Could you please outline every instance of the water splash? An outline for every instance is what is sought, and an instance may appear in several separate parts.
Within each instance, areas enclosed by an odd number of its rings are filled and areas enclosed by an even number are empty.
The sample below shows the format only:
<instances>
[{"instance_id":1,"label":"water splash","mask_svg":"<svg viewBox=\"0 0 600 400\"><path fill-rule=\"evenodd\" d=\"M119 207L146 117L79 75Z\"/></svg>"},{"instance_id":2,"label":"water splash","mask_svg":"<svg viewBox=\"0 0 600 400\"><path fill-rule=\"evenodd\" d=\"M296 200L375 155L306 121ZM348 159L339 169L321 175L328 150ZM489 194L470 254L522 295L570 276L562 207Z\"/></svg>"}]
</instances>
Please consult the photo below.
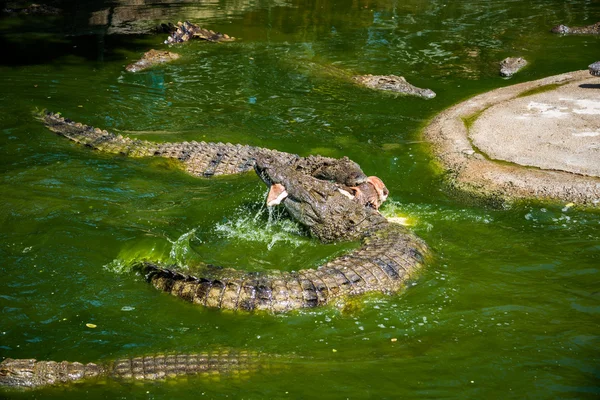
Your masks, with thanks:
<instances>
[{"instance_id":1,"label":"water splash","mask_svg":"<svg viewBox=\"0 0 600 400\"><path fill-rule=\"evenodd\" d=\"M189 254L191 249L190 241L196 238L195 234L197 229L195 228L181 235L177 240L173 241L167 238L167 239L172 245L171 249L169 253L169 262L177 265L180 267L184 267Z\"/></svg>"},{"instance_id":2,"label":"water splash","mask_svg":"<svg viewBox=\"0 0 600 400\"><path fill-rule=\"evenodd\" d=\"M300 225L286 217L283 217L284 212L272 207L260 206L262 207L253 212L246 207L241 207L236 211L237 217L227 220L226 222L217 224L214 230L215 234L223 238L232 239L265 244L266 248L270 251L276 244L281 243L296 248L300 246L306 245L308 241Z\"/></svg>"},{"instance_id":3,"label":"water splash","mask_svg":"<svg viewBox=\"0 0 600 400\"><path fill-rule=\"evenodd\" d=\"M184 233L174 240L168 238L159 240L155 237L140 240L130 247L121 250L117 258L103 266L104 269L117 274L121 274L130 272L133 266L143 260L151 260L166 264L174 264L185 270L195 254L190 242L197 239L196 235L197 227Z\"/></svg>"}]
</instances>

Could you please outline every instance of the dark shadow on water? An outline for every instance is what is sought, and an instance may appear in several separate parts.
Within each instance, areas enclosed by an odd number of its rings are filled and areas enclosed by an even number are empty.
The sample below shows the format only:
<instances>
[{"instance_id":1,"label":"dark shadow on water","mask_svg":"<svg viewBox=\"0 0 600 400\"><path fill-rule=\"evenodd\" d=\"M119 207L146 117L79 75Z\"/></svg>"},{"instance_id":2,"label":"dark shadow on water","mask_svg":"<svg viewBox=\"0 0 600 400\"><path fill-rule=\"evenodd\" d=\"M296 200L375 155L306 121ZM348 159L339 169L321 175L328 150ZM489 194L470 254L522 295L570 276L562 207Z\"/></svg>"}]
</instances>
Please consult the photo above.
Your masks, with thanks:
<instances>
[{"instance_id":1,"label":"dark shadow on water","mask_svg":"<svg viewBox=\"0 0 600 400\"><path fill-rule=\"evenodd\" d=\"M71 56L76 57L71 60L80 59L102 62L108 60L122 59L123 55L112 50L116 48L136 51L140 44L132 37L137 35L107 35L107 26L93 20L93 15L99 10L106 9L107 1L91 1L81 2L69 0L39 1L38 3L59 8L60 14L43 15L25 14L17 12L30 2L21 2L17 1L8 3L16 12L7 12L7 7L4 2L0 2L0 45L6 56L0 58L0 65L17 66L43 64Z\"/></svg>"},{"instance_id":2,"label":"dark shadow on water","mask_svg":"<svg viewBox=\"0 0 600 400\"><path fill-rule=\"evenodd\" d=\"M600 84L583 84L579 85L580 88L589 89L600 89Z\"/></svg>"}]
</instances>

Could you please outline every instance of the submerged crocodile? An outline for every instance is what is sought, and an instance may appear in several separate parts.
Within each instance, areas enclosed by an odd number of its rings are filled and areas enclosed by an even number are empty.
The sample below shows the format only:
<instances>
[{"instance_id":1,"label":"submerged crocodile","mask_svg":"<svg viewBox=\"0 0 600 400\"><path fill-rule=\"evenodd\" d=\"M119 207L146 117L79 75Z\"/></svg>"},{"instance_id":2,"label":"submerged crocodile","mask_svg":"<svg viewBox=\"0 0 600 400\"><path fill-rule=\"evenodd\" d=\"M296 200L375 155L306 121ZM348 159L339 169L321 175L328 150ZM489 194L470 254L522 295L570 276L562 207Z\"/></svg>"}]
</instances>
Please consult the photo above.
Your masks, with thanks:
<instances>
[{"instance_id":1,"label":"submerged crocodile","mask_svg":"<svg viewBox=\"0 0 600 400\"><path fill-rule=\"evenodd\" d=\"M167 51L161 51L152 49L145 53L142 58L134 63L130 64L125 69L130 72L136 72L147 69L159 64L172 61L180 58L181 55Z\"/></svg>"},{"instance_id":2,"label":"submerged crocodile","mask_svg":"<svg viewBox=\"0 0 600 400\"><path fill-rule=\"evenodd\" d=\"M217 143L155 143L127 138L71 121L53 113L45 113L41 118L45 125L53 131L94 149L136 157L157 156L177 158L187 172L197 176L210 176L245 172L253 168L270 188L269 198L277 200L270 205L281 203L292 217L308 229L313 236L324 242L347 240L361 240L362 246L351 253L334 259L315 269L305 269L295 272L266 272L254 273L225 268L209 267L199 276L187 275L151 262L141 263L138 267L155 287L191 302L208 307L238 310L263 310L274 313L323 305L344 296L375 292L392 293L398 291L404 283L423 263L428 251L425 243L401 225L388 222L376 209L387 196L387 190L378 178L366 176L357 164L347 158L335 159L318 156L300 157L292 154L256 147Z\"/></svg>"},{"instance_id":3,"label":"submerged crocodile","mask_svg":"<svg viewBox=\"0 0 600 400\"><path fill-rule=\"evenodd\" d=\"M528 64L524 58L520 57L508 57L500 62L500 75L506 77L510 77Z\"/></svg>"},{"instance_id":4,"label":"submerged crocodile","mask_svg":"<svg viewBox=\"0 0 600 400\"><path fill-rule=\"evenodd\" d=\"M598 76L600 76L600 61L597 61L597 62L590 64L588 67L591 75Z\"/></svg>"},{"instance_id":5,"label":"submerged crocodile","mask_svg":"<svg viewBox=\"0 0 600 400\"><path fill-rule=\"evenodd\" d=\"M569 27L563 24L555 26L551 30L552 33L565 34L589 34L596 35L600 34L600 22L591 25L578 27Z\"/></svg>"},{"instance_id":6,"label":"submerged crocodile","mask_svg":"<svg viewBox=\"0 0 600 400\"><path fill-rule=\"evenodd\" d=\"M353 80L363 86L373 89L387 91L407 95L413 95L427 99L431 99L436 96L435 92L430 89L419 88L407 82L405 78L401 76L391 75L372 75L362 75L354 76Z\"/></svg>"},{"instance_id":7,"label":"submerged crocodile","mask_svg":"<svg viewBox=\"0 0 600 400\"><path fill-rule=\"evenodd\" d=\"M83 382L90 383L101 383L108 379L125 382L132 381L152 381L172 379L179 377L196 375L200 376L229 375L242 377L263 370L273 370L277 364L277 369L285 368L284 360L278 361L279 356L269 355L251 351L217 350L191 354L179 354L157 355L120 359L113 361L94 363L40 361L33 359L6 359L0 363L0 386L19 388L38 388L46 386Z\"/></svg>"}]
</instances>

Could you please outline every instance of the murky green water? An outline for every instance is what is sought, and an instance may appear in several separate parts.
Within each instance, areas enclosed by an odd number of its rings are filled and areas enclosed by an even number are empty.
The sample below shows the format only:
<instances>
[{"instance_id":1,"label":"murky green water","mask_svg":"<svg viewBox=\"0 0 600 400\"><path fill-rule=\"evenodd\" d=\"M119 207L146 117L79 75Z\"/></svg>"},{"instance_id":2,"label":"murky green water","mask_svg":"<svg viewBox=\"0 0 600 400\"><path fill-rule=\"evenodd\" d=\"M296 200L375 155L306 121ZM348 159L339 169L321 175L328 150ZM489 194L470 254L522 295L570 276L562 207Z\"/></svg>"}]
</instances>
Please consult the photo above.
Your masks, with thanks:
<instances>
[{"instance_id":1,"label":"murky green water","mask_svg":"<svg viewBox=\"0 0 600 400\"><path fill-rule=\"evenodd\" d=\"M19 393L0 393L5 398L315 398L475 398L597 398L600 392L600 214L558 204L525 203L499 210L470 204L446 194L418 131L438 112L466 98L497 87L579 69L599 59L600 37L556 37L547 32L555 24L586 25L600 20L599 1L347 1L224 1L200 4L150 1L143 7L129 1L70 3L66 17L1 18L0 113L0 272L0 357L93 361L164 352L192 352L222 346L295 356L286 369L260 373L247 380L208 381L196 378L173 383L84 385ZM126 267L132 260L147 258L191 264L199 260L247 269L299 269L345 250L347 245L322 245L304 236L297 226L262 209L265 188L253 174L222 179L198 180L171 168L165 161L134 160L96 153L53 135L31 117L36 107L59 111L72 119L132 136L157 141L207 140L258 145L301 154L346 155L386 182L392 199L383 212L411 218L414 230L431 245L436 258L403 294L361 298L353 312L345 313L334 307L282 316L237 314L199 309L156 291ZM183 58L170 65L137 74L124 73L124 66L152 47L161 48L165 36L119 35L153 23L187 19L242 39L228 44L189 43L176 48ZM437 91L435 100L395 97L359 88L327 72L330 65L358 73L404 75L411 83ZM532 64L509 81L497 76L496 61L512 55L523 56Z\"/></svg>"}]
</instances>

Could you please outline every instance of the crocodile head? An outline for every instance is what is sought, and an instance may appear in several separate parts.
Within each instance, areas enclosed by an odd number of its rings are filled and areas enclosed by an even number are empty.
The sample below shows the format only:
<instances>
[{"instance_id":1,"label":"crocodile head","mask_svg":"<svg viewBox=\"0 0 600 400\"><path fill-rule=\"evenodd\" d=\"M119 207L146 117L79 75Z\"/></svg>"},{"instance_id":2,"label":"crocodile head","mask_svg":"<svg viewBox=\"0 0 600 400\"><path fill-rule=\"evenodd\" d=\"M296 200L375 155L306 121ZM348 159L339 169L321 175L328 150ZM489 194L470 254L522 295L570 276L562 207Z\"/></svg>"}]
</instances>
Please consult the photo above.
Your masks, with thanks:
<instances>
[{"instance_id":1,"label":"crocodile head","mask_svg":"<svg viewBox=\"0 0 600 400\"><path fill-rule=\"evenodd\" d=\"M313 236L324 242L359 239L370 232L382 227L388 221L376 210L387 197L388 192L381 180L375 177L369 177L356 186L348 187L342 182L333 181L316 177L293 168L289 164L280 162L273 157L265 156L257 159L255 167L257 173L270 189L267 202L270 206L282 204L291 216L302 225L308 228Z\"/></svg>"},{"instance_id":2,"label":"crocodile head","mask_svg":"<svg viewBox=\"0 0 600 400\"><path fill-rule=\"evenodd\" d=\"M3 361L0 365L0 387L31 387L36 380L35 367L36 359L25 359L15 360L8 358Z\"/></svg>"},{"instance_id":3,"label":"crocodile head","mask_svg":"<svg viewBox=\"0 0 600 400\"><path fill-rule=\"evenodd\" d=\"M510 77L527 65L527 61L521 57L508 57L500 62L500 75L506 77Z\"/></svg>"},{"instance_id":4,"label":"crocodile head","mask_svg":"<svg viewBox=\"0 0 600 400\"><path fill-rule=\"evenodd\" d=\"M568 26L561 24L552 28L551 31L553 33L563 34L567 34L570 33L570 29Z\"/></svg>"},{"instance_id":5,"label":"crocodile head","mask_svg":"<svg viewBox=\"0 0 600 400\"><path fill-rule=\"evenodd\" d=\"M417 96L426 99L431 99L436 97L436 93L430 89L417 87L407 82L405 78L401 76L391 75L372 75L364 75L354 76L353 79L358 83L369 88L379 90L392 92L401 94Z\"/></svg>"}]
</instances>

